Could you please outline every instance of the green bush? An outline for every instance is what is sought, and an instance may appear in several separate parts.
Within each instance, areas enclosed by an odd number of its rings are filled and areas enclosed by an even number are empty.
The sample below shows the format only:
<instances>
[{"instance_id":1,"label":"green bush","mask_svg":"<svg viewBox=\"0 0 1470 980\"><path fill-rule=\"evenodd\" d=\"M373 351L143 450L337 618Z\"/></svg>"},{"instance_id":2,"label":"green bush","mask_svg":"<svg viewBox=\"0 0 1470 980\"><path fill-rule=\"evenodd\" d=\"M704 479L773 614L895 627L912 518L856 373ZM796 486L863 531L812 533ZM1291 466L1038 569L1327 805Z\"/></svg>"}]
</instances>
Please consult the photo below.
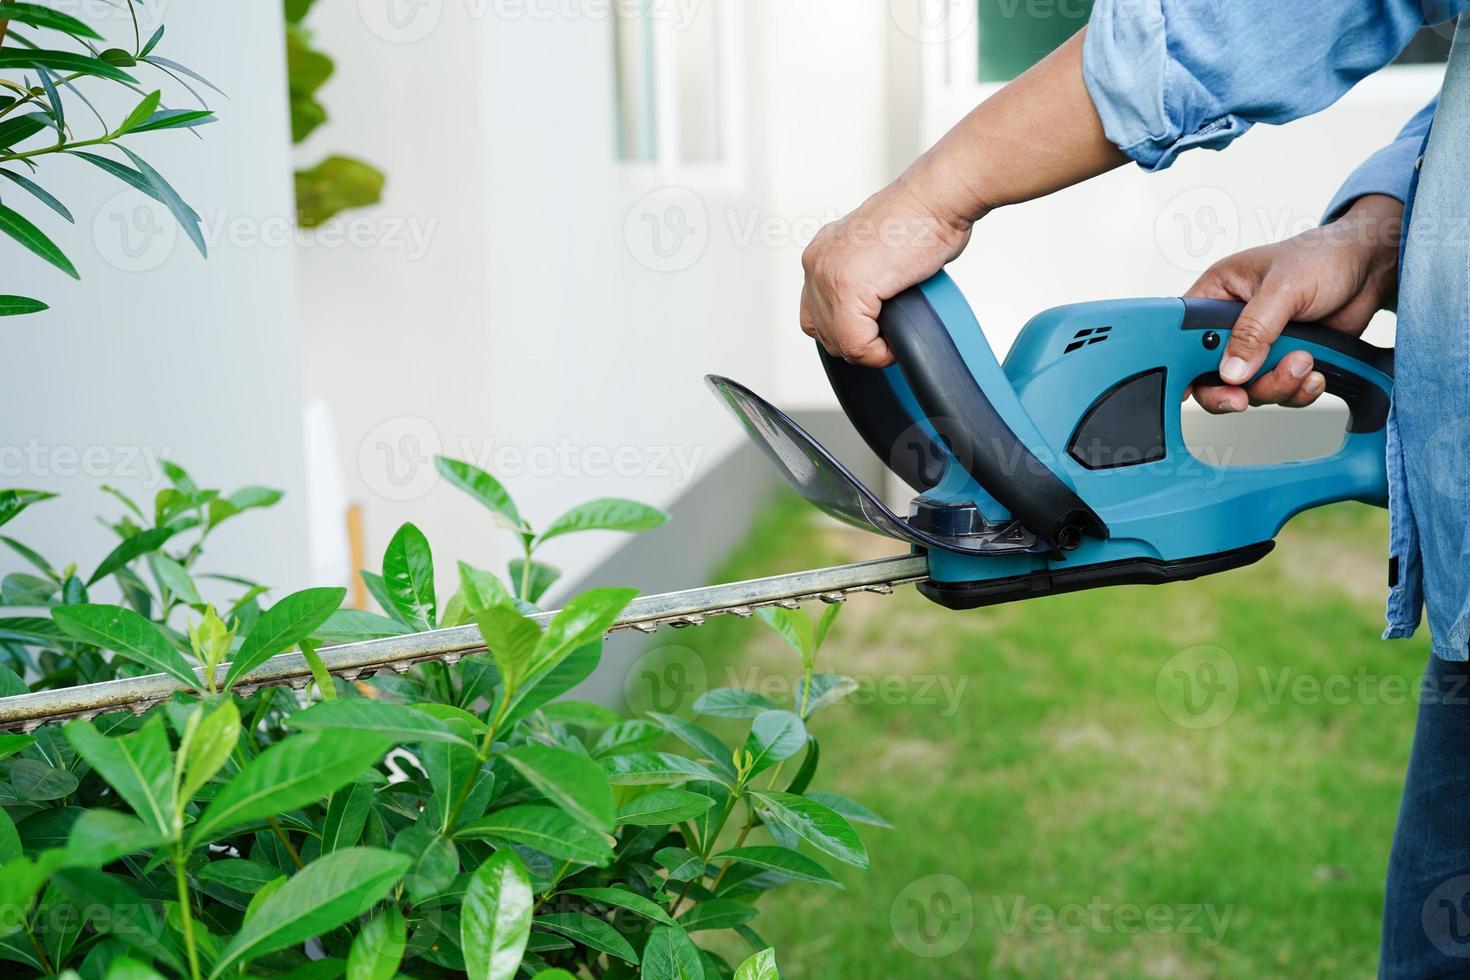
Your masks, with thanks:
<instances>
[{"instance_id":1,"label":"green bush","mask_svg":"<svg viewBox=\"0 0 1470 980\"><path fill-rule=\"evenodd\" d=\"M0 695L134 674L167 672L186 690L139 717L123 711L0 738L0 955L29 976L76 970L80 977L291 975L315 980L455 976L769 980L777 976L774 954L753 928L762 894L789 884L838 885L817 856L865 868L869 858L852 823L883 823L855 802L812 790L819 754L810 719L850 689L850 681L814 672L817 652L840 606L816 619L780 608L760 612L803 658L794 706L731 688L704 693L695 711L749 722L736 746L695 722L658 713L627 720L600 705L562 698L597 667L604 633L635 594L629 589L596 589L574 597L542 628L531 616L557 571L536 558L541 543L581 530L650 530L666 516L635 501L599 500L573 509L537 533L494 477L468 464L440 458L441 473L489 509L521 544L507 580L460 562L458 588L441 606L428 540L409 523L388 544L380 572L362 576L387 615L339 609L344 589L306 589L262 608L265 587L227 574L208 578L238 595L222 614L201 598L203 541L224 522L281 496L254 486L225 497L172 464L151 513L113 489L128 512L112 525L121 541L85 580L10 537L0 537L40 573L13 573L0 584L0 604L44 612L0 617ZM324 674L318 646L475 623L490 652L347 682ZM295 648L313 665L313 686L251 689L248 673L272 656ZM696 943L696 936L733 929L753 950L738 968ZM0 492L0 525L51 495L13 489ZM90 603L88 591L115 582L126 605Z\"/></svg>"}]
</instances>

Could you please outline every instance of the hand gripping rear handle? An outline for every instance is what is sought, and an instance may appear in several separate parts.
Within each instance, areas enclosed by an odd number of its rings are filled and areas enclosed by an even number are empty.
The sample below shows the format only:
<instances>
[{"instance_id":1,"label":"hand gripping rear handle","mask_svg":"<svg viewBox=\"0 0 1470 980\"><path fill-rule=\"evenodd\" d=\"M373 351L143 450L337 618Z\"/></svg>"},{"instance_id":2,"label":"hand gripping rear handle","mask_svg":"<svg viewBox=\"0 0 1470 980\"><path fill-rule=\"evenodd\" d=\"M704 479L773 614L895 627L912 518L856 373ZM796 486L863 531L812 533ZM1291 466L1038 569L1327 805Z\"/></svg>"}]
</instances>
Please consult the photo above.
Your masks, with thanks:
<instances>
[{"instance_id":1,"label":"hand gripping rear handle","mask_svg":"<svg viewBox=\"0 0 1470 980\"><path fill-rule=\"evenodd\" d=\"M1085 535L1106 539L1108 528L1087 503L1041 459L1008 422L1001 405L1023 422L1030 420L982 337L979 368L994 391L994 399L979 383L928 293L932 290L952 310L969 311L953 282L943 271L926 283L909 289L883 303L878 326L923 413L931 420L943 420L951 454L986 491L1029 531L1063 549L1075 548ZM846 369L833 370L829 363L828 375L843 405L862 403L862 393L851 389L861 373ZM861 429L865 420L848 408L848 414ZM872 446L875 433L863 431L864 436ZM823 352L824 362L833 360Z\"/></svg>"}]
</instances>

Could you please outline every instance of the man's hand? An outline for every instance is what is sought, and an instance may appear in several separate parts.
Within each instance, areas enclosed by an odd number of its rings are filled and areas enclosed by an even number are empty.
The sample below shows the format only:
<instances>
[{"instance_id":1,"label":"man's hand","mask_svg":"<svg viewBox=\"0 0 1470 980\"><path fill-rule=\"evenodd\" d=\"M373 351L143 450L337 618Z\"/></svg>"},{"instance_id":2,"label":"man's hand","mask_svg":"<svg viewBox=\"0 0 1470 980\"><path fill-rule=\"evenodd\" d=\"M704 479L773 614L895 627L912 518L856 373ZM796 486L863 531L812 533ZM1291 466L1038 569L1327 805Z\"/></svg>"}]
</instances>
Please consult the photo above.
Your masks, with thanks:
<instances>
[{"instance_id":1,"label":"man's hand","mask_svg":"<svg viewBox=\"0 0 1470 980\"><path fill-rule=\"evenodd\" d=\"M1264 364L1270 347L1290 321L1318 322L1354 336L1362 334L1375 312L1391 304L1396 292L1398 243L1404 207L1396 198L1370 194L1357 200L1339 221L1306 232L1283 242L1242 252L1216 263L1190 290L1189 296L1241 301L1247 303L1222 357L1219 373L1226 386L1202 386L1193 393L1205 410L1218 414L1244 411L1249 405L1278 404L1300 407L1313 403L1325 391L1325 378L1314 370L1313 358L1303 350L1287 355L1275 369L1245 386Z\"/></svg>"}]
</instances>

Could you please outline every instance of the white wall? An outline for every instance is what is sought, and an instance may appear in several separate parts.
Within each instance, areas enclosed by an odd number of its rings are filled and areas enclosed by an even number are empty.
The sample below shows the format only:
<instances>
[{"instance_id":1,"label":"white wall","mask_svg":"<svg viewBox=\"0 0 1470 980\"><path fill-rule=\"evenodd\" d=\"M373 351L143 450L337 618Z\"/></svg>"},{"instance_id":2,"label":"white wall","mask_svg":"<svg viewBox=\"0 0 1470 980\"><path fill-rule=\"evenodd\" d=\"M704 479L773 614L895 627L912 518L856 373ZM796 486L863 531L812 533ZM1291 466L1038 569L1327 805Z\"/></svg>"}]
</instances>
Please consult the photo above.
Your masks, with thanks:
<instances>
[{"instance_id":1,"label":"white wall","mask_svg":"<svg viewBox=\"0 0 1470 980\"><path fill-rule=\"evenodd\" d=\"M3 321L5 378L0 427L0 484L57 491L64 497L38 506L4 529L60 564L77 560L86 574L116 541L91 515L120 513L120 506L96 489L104 481L151 499L162 478L155 461L162 456L182 462L206 486L272 485L288 492L276 510L241 517L220 531L201 568L255 576L284 587L301 586L307 577L304 551L284 545L305 537L294 260L288 239L260 245L260 232L288 227L292 213L281 13L278 3L166 4L167 35L157 52L195 68L231 95L211 102L221 120L199 132L140 134L126 142L157 168L204 217L210 257L202 260L162 208L80 160L45 162L38 178L68 204L78 220L68 227L23 194L6 189L3 200L41 225L74 261L83 279L77 284L5 241L6 292L30 293L51 303L50 312ZM131 29L124 11L103 26L106 33L131 45ZM98 101L114 125L137 99ZM71 102L70 120L80 133L97 124L79 103ZM188 105L184 92L164 83L165 104ZM0 557L0 572L16 570L18 560L7 549ZM163 77L139 70L139 80Z\"/></svg>"}]
</instances>

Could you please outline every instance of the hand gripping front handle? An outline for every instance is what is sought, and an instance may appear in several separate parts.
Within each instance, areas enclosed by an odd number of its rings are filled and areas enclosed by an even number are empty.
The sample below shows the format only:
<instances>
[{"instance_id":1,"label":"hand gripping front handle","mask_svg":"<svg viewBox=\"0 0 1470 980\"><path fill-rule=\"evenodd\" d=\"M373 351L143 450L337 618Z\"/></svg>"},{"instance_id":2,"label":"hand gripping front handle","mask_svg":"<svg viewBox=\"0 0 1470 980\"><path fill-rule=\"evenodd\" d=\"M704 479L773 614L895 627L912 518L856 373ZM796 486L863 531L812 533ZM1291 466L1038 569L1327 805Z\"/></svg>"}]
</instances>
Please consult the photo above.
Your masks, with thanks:
<instances>
[{"instance_id":1,"label":"hand gripping front handle","mask_svg":"<svg viewBox=\"0 0 1470 980\"><path fill-rule=\"evenodd\" d=\"M1048 455L1044 442L991 351L962 293L944 272L884 302L878 321L880 334L892 350L902 377L921 411L947 439L951 458L1032 533L1066 550L1078 546L1084 534L1106 539L1107 526L1071 485L1036 454ZM862 392L854 390L863 373L830 369L828 375L843 405L862 403ZM849 407L848 414L862 430L865 421ZM876 433L862 432L872 445ZM876 434L880 445L887 434Z\"/></svg>"}]
</instances>

